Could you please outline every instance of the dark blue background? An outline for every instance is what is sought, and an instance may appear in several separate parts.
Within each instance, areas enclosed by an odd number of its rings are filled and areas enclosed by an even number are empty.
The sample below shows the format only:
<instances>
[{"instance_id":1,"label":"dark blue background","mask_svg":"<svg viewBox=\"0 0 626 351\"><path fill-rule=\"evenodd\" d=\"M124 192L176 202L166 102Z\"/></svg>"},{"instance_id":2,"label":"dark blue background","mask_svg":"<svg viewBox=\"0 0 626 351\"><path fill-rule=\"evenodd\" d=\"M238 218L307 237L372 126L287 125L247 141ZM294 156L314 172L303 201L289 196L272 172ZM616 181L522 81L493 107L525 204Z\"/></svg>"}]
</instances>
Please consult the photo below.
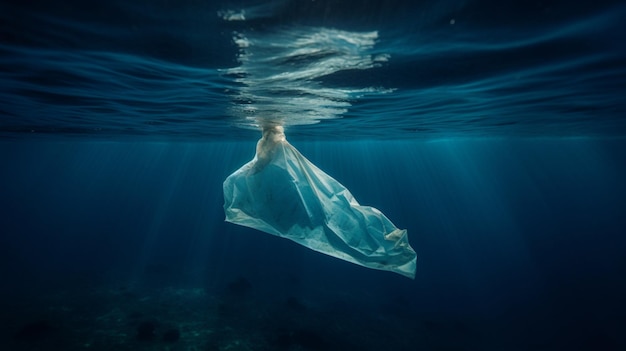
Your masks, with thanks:
<instances>
[{"instance_id":1,"label":"dark blue background","mask_svg":"<svg viewBox=\"0 0 626 351\"><path fill-rule=\"evenodd\" d=\"M275 1L3 1L0 5L0 311L0 348L15 350L131 350L160 348L224 350L230 347L259 350L617 350L626 349L626 183L626 65L624 1ZM237 120L228 112L243 85L223 70L240 66L233 33L268 34L306 27L379 32L372 55L389 55L389 61L371 69L341 71L315 80L322 88L389 89L390 93L350 98L343 118L287 128L287 138L311 161L346 186L360 203L381 209L399 228L406 228L419 259L415 281L387 272L371 270L316 253L281 238L223 222L222 180L253 157L258 131L236 128ZM138 324L157 318L159 333L174 325L182 332L178 345L135 340ZM228 22L218 16L218 11L248 9L248 21Z\"/></svg>"},{"instance_id":2,"label":"dark blue background","mask_svg":"<svg viewBox=\"0 0 626 351\"><path fill-rule=\"evenodd\" d=\"M573 139L469 140L444 140L425 142L394 142L294 143L306 157L347 186L361 203L378 207L401 228L408 228L411 242L419 257L415 282L392 273L370 270L310 251L281 238L223 222L221 181L253 155L254 143L142 143L42 142L1 144L2 250L3 302L31 301L41 294L59 290L80 293L87 287L199 287L215 295L242 276L251 283L259 310L279 298L295 296L314 305L342 301L350 312L366 320L401 315L409 321L399 332L419 335L419 327L443 335L445 339L418 343L434 349L448 345L450 339L461 340L468 349L480 348L561 349L567 347L615 349L624 344L626 249L624 236L626 200L624 140ZM482 336L478 341L462 333Z\"/></svg>"}]
</instances>

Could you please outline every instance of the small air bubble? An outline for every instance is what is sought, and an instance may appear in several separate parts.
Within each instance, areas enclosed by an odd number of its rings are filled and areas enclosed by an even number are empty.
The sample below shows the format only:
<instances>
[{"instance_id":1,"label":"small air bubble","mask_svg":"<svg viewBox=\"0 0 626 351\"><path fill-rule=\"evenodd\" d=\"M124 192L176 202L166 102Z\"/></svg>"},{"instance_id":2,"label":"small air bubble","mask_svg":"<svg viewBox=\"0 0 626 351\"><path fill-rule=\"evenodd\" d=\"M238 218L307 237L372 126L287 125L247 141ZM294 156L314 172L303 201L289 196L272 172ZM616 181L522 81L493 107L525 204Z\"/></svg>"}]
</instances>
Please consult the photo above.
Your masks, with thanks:
<instances>
[{"instance_id":1,"label":"small air bubble","mask_svg":"<svg viewBox=\"0 0 626 351\"><path fill-rule=\"evenodd\" d=\"M454 25L456 21L454 20L456 19L451 19L449 23L451 24L449 25Z\"/></svg>"}]
</instances>

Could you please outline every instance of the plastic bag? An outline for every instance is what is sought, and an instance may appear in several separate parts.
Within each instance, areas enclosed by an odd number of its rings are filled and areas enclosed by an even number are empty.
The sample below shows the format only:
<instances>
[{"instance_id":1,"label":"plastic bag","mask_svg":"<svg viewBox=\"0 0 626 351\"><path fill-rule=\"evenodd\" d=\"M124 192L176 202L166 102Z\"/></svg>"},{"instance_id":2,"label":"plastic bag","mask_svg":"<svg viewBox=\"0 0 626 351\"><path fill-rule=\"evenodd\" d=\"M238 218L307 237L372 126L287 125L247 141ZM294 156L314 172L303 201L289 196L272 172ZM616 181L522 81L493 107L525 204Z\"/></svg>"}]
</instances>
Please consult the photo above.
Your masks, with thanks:
<instances>
[{"instance_id":1,"label":"plastic bag","mask_svg":"<svg viewBox=\"0 0 626 351\"><path fill-rule=\"evenodd\" d=\"M409 244L406 230L399 229L376 208L360 205L345 187L311 163L287 142L282 126L266 127L257 145L255 158L230 175L223 183L226 221L249 227L292 240L313 250L370 268L391 271L414 279L417 256Z\"/></svg>"}]
</instances>

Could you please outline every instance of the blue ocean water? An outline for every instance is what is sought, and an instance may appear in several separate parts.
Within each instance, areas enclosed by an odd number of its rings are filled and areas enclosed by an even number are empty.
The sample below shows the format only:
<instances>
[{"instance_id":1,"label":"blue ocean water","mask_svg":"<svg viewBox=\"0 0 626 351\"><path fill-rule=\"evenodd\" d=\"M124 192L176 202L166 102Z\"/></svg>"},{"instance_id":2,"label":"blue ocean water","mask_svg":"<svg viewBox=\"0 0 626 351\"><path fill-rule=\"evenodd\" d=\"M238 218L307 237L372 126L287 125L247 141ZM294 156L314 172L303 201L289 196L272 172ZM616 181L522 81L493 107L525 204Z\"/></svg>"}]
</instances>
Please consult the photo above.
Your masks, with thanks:
<instances>
[{"instance_id":1,"label":"blue ocean water","mask_svg":"<svg viewBox=\"0 0 626 351\"><path fill-rule=\"evenodd\" d=\"M25 134L82 136L101 139L143 136L161 140L247 140L256 135L233 126L250 125L249 118L279 118L289 125L306 124L288 131L294 137L381 139L480 136L558 136L620 135L624 133L625 48L623 42L625 7L621 1L544 1L539 3L451 0L434 3L423 1L187 1L114 1L91 3L64 1L3 2L1 10L0 78L1 126L3 138L21 138Z\"/></svg>"},{"instance_id":2,"label":"blue ocean water","mask_svg":"<svg viewBox=\"0 0 626 351\"><path fill-rule=\"evenodd\" d=\"M0 283L0 346L12 350L383 350L622 350L626 345L626 239L626 44L626 6L620 1L329 1L69 1L54 1L0 2ZM283 239L224 222L222 180L253 157L261 124L285 124L288 140L313 163L345 185L361 203L381 209L398 227L405 228L418 256L416 280L368 269L322 255Z\"/></svg>"}]
</instances>

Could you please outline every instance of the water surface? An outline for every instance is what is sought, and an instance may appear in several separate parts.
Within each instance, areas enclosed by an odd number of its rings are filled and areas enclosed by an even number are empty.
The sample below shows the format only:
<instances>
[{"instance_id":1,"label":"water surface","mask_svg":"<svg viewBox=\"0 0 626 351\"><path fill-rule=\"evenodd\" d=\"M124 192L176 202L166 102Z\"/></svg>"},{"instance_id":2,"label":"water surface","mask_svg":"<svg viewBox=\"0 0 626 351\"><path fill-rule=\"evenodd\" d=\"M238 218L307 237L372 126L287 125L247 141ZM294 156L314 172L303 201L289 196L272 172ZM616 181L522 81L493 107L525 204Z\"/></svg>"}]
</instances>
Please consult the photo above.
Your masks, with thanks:
<instances>
[{"instance_id":1,"label":"water surface","mask_svg":"<svg viewBox=\"0 0 626 351\"><path fill-rule=\"evenodd\" d=\"M539 3L449 0L441 2L387 1L275 1L266 2L112 1L86 4L80 1L46 2L6 2L1 5L0 84L0 130L4 137L19 138L25 135L79 136L110 139L143 137L160 140L235 140L252 138L255 126L271 119L289 126L288 135L313 139L389 139L492 136L617 136L625 133L626 57L624 42L626 6L618 1L547 1Z\"/></svg>"}]
</instances>

